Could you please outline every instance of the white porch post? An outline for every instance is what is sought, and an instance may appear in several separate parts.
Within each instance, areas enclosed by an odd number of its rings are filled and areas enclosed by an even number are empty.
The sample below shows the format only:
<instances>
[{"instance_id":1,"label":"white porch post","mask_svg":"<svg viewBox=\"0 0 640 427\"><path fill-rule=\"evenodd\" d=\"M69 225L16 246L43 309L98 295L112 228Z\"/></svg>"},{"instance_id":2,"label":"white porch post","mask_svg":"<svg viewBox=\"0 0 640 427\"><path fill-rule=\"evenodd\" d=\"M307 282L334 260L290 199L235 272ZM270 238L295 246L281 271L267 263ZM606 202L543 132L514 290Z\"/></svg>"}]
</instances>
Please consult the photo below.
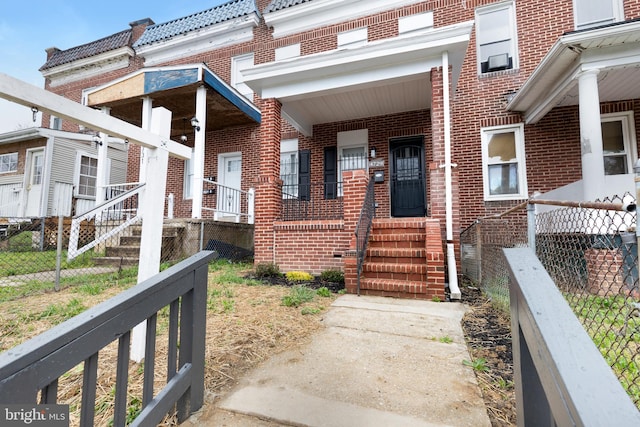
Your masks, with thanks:
<instances>
[{"instance_id":1,"label":"white porch post","mask_svg":"<svg viewBox=\"0 0 640 427\"><path fill-rule=\"evenodd\" d=\"M142 114L142 129L149 131L152 125L152 113L153 103L151 97L143 97ZM148 155L148 149L140 146L140 162L139 177L138 181L141 183L145 182L146 176L146 163L145 159Z\"/></svg>"},{"instance_id":2,"label":"white porch post","mask_svg":"<svg viewBox=\"0 0 640 427\"><path fill-rule=\"evenodd\" d=\"M98 147L98 156L96 184L96 196L95 205L97 206L103 203L106 199L106 185L108 185L107 179L108 145L108 135L100 131L99 136L101 143ZM101 111L105 114L110 115L110 107L102 107Z\"/></svg>"},{"instance_id":3,"label":"white porch post","mask_svg":"<svg viewBox=\"0 0 640 427\"><path fill-rule=\"evenodd\" d=\"M599 70L592 70L581 73L578 78L579 88L579 109L582 162L583 196L584 200L591 201L604 196L606 192L603 153L603 145L601 129L600 108L597 77Z\"/></svg>"},{"instance_id":4,"label":"white porch post","mask_svg":"<svg viewBox=\"0 0 640 427\"><path fill-rule=\"evenodd\" d=\"M202 86L197 89L196 98L196 117L199 123L200 130L194 129L195 140L194 138L193 169L194 173L192 186L193 190L192 207L192 218L202 218L204 164L205 148L206 126L206 87Z\"/></svg>"},{"instance_id":5,"label":"white porch post","mask_svg":"<svg viewBox=\"0 0 640 427\"><path fill-rule=\"evenodd\" d=\"M160 148L147 149L145 187L142 198L146 208L143 212L138 274L137 283L140 283L158 273L161 258L162 235L165 201L166 181L168 166L168 151ZM150 132L169 138L172 113L163 107L153 109ZM144 358L145 348L146 323L142 322L133 329L131 345L131 359L139 363Z\"/></svg>"},{"instance_id":6,"label":"white porch post","mask_svg":"<svg viewBox=\"0 0 640 427\"><path fill-rule=\"evenodd\" d=\"M250 188L247 193L247 197L248 221L247 219L248 224L254 224L255 214L255 190L254 188Z\"/></svg>"}]
</instances>

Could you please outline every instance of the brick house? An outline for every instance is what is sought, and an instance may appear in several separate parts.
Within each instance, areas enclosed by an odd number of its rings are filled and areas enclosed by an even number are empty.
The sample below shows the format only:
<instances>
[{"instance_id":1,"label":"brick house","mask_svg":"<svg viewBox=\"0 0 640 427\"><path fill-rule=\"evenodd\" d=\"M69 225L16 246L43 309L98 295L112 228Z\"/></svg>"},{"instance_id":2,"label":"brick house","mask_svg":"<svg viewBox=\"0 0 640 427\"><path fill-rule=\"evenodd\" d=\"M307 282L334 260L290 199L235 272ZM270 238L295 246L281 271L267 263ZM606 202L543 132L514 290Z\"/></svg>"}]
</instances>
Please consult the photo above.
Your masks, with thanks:
<instances>
[{"instance_id":1,"label":"brick house","mask_svg":"<svg viewBox=\"0 0 640 427\"><path fill-rule=\"evenodd\" d=\"M317 273L330 268L344 268L349 292L424 298L444 297L445 276L455 290L460 230L479 217L500 212L540 191L553 198L594 200L615 189L617 194L633 190L632 166L637 158L636 113L639 98L637 80L640 3L628 0L342 0L239 0L158 25L147 19L132 23L130 30L66 51L50 49L43 69L47 89L145 127L151 106L164 106L173 112L171 137L195 148L191 162L172 160L166 188L176 197L174 216L222 219L227 211L245 207L251 202L230 197L222 188L255 189L255 262L276 262L284 270L299 269ZM128 181L138 179L140 151L129 149ZM358 282L358 249L365 236L370 243ZM372 234L355 233L374 209ZM79 131L70 123L63 122L63 130Z\"/></svg>"}]
</instances>

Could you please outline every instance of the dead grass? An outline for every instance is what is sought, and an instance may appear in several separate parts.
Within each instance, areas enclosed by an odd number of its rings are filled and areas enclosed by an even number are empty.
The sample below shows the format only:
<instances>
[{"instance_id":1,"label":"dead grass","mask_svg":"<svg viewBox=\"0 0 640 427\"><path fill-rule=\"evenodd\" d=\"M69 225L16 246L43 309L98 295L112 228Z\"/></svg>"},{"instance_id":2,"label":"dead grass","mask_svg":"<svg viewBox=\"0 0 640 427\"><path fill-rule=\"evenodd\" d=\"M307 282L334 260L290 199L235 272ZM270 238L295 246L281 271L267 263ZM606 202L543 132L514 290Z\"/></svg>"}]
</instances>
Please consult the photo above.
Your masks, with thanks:
<instances>
[{"instance_id":1,"label":"dead grass","mask_svg":"<svg viewBox=\"0 0 640 427\"><path fill-rule=\"evenodd\" d=\"M209 295L207 319L207 342L205 360L205 389L215 395L226 392L241 375L271 355L297 345L320 327L323 313L336 297L325 298L317 296L304 306L320 309L317 315L303 315L300 307L286 307L281 304L281 298L289 293L289 289L281 286L270 286L220 281L219 276L229 273L222 270L209 273ZM72 287L59 292L31 296L26 299L0 303L0 326L2 333L0 340L0 350L5 350L29 339L59 322L56 316L40 316L52 305L66 306L74 298L80 299L83 306L90 307L115 295L123 290L121 286L105 289L100 295L79 295ZM108 426L113 416L115 373L117 353L117 341L99 352L95 426ZM70 404L72 426L79 425L83 363L60 377L58 393L59 403ZM167 343L166 316L160 314L158 321L158 335L156 343L155 384L155 394L166 384ZM143 365L129 362L128 415L132 419L141 408ZM161 425L168 426L178 425L175 416L168 416ZM241 276L248 271L238 272ZM29 323L23 319L33 319Z\"/></svg>"}]
</instances>

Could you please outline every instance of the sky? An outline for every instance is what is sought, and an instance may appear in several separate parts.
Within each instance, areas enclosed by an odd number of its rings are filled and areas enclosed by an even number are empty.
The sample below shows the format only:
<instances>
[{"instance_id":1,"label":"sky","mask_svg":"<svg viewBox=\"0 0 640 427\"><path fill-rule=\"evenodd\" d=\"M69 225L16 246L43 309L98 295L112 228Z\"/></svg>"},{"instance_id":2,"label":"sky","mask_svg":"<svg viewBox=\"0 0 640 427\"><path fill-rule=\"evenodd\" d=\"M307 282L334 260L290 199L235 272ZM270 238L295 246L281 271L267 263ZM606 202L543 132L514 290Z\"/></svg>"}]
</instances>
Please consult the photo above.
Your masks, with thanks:
<instances>
[{"instance_id":1,"label":"sky","mask_svg":"<svg viewBox=\"0 0 640 427\"><path fill-rule=\"evenodd\" d=\"M3 0L0 9L0 72L19 79L38 87L44 88L44 79L38 70L46 61L46 48L55 47L64 50L96 40L130 28L128 23L149 17L158 24L195 13L223 3L229 0L177 0L169 1L147 0L118 0L98 1L76 0L30 0L26 2ZM28 127L40 126L40 114L34 123L30 109L0 98L0 134Z\"/></svg>"}]
</instances>

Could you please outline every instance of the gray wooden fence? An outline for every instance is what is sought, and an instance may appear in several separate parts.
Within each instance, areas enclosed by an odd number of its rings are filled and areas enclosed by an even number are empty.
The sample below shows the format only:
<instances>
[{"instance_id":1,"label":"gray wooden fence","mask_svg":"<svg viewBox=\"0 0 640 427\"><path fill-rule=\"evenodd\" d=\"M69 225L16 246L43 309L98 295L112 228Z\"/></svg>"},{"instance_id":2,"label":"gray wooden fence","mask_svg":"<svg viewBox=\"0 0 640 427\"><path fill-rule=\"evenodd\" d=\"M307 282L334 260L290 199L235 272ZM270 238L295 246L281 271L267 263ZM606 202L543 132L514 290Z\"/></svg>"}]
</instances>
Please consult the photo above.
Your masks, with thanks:
<instances>
[{"instance_id":1,"label":"gray wooden fence","mask_svg":"<svg viewBox=\"0 0 640 427\"><path fill-rule=\"evenodd\" d=\"M124 426L126 418L129 351L132 328L143 321L147 322L146 345L143 386L142 410L132 425L143 426L156 426L177 404L178 420L182 421L202 406L204 397L204 364L208 262L213 256L214 252L201 252L176 265L24 343L0 354L0 402L7 404L18 403L57 404L58 378L83 361L84 365L80 426L93 426L94 420L98 358L99 351L114 341L118 340L118 352L114 404L114 426ZM165 386L154 396L154 381L157 312L165 307L169 307L167 382Z\"/></svg>"},{"instance_id":2,"label":"gray wooden fence","mask_svg":"<svg viewBox=\"0 0 640 427\"><path fill-rule=\"evenodd\" d=\"M518 426L640 426L640 413L575 316L563 296L531 249L527 248L503 249L510 272L509 284L510 288L514 370Z\"/></svg>"}]
</instances>

